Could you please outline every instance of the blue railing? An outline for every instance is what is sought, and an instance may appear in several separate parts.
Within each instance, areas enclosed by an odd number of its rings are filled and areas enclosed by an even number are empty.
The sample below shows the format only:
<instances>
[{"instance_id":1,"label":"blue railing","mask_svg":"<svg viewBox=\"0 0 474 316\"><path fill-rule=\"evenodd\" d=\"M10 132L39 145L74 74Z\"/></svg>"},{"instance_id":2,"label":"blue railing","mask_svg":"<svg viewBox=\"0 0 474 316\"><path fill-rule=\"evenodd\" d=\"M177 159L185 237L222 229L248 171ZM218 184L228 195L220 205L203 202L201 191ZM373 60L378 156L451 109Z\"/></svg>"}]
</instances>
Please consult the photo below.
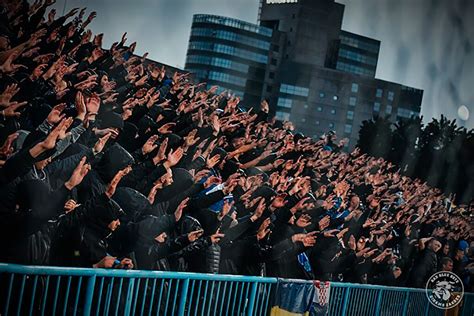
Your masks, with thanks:
<instances>
[{"instance_id":1,"label":"blue railing","mask_svg":"<svg viewBox=\"0 0 474 316\"><path fill-rule=\"evenodd\" d=\"M169 315L268 315L272 304L271 298L278 282L277 278L267 278L247 276L217 275L152 271L89 269L55 267L25 266L10 264L0 264L0 315ZM331 286L329 309L328 315L443 315L444 311L435 308L428 303L424 290L366 285L339 283L334 282ZM465 296L464 302L459 315L474 315L474 296L470 294Z\"/></svg>"}]
</instances>

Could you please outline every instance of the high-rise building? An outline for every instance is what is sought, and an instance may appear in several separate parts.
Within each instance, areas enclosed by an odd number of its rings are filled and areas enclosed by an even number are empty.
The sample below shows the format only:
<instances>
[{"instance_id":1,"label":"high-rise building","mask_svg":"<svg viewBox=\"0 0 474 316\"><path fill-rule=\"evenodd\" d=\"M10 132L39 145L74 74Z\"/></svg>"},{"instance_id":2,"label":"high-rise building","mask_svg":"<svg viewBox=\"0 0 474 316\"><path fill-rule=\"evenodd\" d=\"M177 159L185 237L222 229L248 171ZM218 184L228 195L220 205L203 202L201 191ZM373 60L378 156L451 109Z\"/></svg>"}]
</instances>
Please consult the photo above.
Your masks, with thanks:
<instances>
[{"instance_id":1,"label":"high-rise building","mask_svg":"<svg viewBox=\"0 0 474 316\"><path fill-rule=\"evenodd\" d=\"M341 29L344 10L344 5L337 3L333 0L260 0L259 13L259 25L221 17L197 15L194 17L186 65L186 69L191 71L208 83L232 89L244 98L244 104L248 106L258 105L261 99L268 99L272 110L278 120L291 120L295 125L297 130L315 138L331 129L339 135L350 138L349 147L353 148L357 141L360 123L377 115L389 117L392 121L419 115L420 111L423 91L375 78L380 46L380 41L346 31ZM249 66L249 70L238 72L214 65L211 60L216 57L223 58ZM225 40L207 31L206 35L197 35L195 30L203 28L214 32L227 31L242 36L237 40ZM220 77L217 81L215 75L208 74L216 72L238 76L240 85L231 85ZM236 48L248 50L262 55L260 60L252 60L235 54ZM235 47L231 54L222 55L221 44ZM266 43L264 47L254 47L250 41L258 38ZM196 55L207 56L204 62L196 62ZM196 49L201 46L206 42L209 49ZM233 21L231 27L222 21Z\"/></svg>"},{"instance_id":2,"label":"high-rise building","mask_svg":"<svg viewBox=\"0 0 474 316\"><path fill-rule=\"evenodd\" d=\"M235 19L211 15L198 14L194 15L186 60L185 69L193 73L196 79L207 82L208 86L216 85L220 87L218 91L228 90L241 98L243 104L260 104L267 65L269 61L269 52L272 41L273 30L268 28Z\"/></svg>"},{"instance_id":3,"label":"high-rise building","mask_svg":"<svg viewBox=\"0 0 474 316\"><path fill-rule=\"evenodd\" d=\"M380 41L345 31L340 31L339 39L330 43L329 50L326 61L326 67L365 76L375 77L379 51L380 49Z\"/></svg>"}]
</instances>

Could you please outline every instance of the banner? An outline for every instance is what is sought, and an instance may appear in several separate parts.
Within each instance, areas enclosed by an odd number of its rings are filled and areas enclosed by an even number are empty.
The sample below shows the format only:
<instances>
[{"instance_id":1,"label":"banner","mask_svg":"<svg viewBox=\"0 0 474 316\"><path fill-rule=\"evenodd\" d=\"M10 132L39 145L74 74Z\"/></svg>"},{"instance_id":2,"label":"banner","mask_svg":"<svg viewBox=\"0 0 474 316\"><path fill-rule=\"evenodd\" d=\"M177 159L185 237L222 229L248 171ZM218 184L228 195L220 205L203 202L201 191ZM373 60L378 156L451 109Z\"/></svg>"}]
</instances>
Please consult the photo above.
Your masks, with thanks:
<instances>
[{"instance_id":1,"label":"banner","mask_svg":"<svg viewBox=\"0 0 474 316\"><path fill-rule=\"evenodd\" d=\"M319 282L321 281L305 282L279 279L274 298L274 303L271 312L271 316L295 316L299 315L312 316L327 315L329 306L330 286L330 282Z\"/></svg>"}]
</instances>

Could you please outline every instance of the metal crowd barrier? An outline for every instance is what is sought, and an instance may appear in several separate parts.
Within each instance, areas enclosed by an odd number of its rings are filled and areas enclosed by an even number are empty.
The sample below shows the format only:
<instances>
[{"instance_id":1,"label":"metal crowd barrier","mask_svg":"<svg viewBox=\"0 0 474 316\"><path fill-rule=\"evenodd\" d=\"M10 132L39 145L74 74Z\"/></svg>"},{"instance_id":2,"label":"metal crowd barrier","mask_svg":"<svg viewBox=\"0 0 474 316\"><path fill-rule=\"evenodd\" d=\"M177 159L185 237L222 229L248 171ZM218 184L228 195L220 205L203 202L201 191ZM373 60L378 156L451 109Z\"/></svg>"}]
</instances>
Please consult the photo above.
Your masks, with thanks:
<instances>
[{"instance_id":1,"label":"metal crowd barrier","mask_svg":"<svg viewBox=\"0 0 474 316\"><path fill-rule=\"evenodd\" d=\"M272 294L278 282L277 278L268 278L247 276L219 275L158 271L117 270L30 266L0 263L0 315L155 315L268 315L272 306ZM444 315L444 311L432 307L426 298L424 290L367 285L340 283L332 282L328 315L418 315ZM474 316L474 298L472 294L466 294L459 315Z\"/></svg>"}]
</instances>

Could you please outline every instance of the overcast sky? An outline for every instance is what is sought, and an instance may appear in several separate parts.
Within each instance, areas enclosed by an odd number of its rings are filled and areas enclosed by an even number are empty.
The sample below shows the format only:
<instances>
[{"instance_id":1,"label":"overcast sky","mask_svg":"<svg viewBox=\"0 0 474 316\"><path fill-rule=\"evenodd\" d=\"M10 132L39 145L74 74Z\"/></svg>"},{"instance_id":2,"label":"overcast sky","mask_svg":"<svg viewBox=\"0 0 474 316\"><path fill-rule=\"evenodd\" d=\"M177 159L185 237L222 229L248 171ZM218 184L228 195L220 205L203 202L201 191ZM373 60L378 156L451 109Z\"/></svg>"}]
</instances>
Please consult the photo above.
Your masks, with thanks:
<instances>
[{"instance_id":1,"label":"overcast sky","mask_svg":"<svg viewBox=\"0 0 474 316\"><path fill-rule=\"evenodd\" d=\"M424 90L422 113L425 122L444 113L450 118L458 118L458 124L474 128L474 1L466 0L336 0L346 5L342 29L381 40L381 47L376 77L382 79L396 82ZM108 46L113 42L119 40L123 32L127 31L129 41L138 41L137 53L149 52L149 58L174 66L183 67L189 38L192 15L198 13L206 13L227 16L255 23L257 22L258 0L58 0L55 6L61 14L66 1L66 11L74 7L85 7L97 11L98 16L90 26L94 33L104 33L104 43ZM461 105L467 106L471 114L467 122L460 121L457 112Z\"/></svg>"}]
</instances>

